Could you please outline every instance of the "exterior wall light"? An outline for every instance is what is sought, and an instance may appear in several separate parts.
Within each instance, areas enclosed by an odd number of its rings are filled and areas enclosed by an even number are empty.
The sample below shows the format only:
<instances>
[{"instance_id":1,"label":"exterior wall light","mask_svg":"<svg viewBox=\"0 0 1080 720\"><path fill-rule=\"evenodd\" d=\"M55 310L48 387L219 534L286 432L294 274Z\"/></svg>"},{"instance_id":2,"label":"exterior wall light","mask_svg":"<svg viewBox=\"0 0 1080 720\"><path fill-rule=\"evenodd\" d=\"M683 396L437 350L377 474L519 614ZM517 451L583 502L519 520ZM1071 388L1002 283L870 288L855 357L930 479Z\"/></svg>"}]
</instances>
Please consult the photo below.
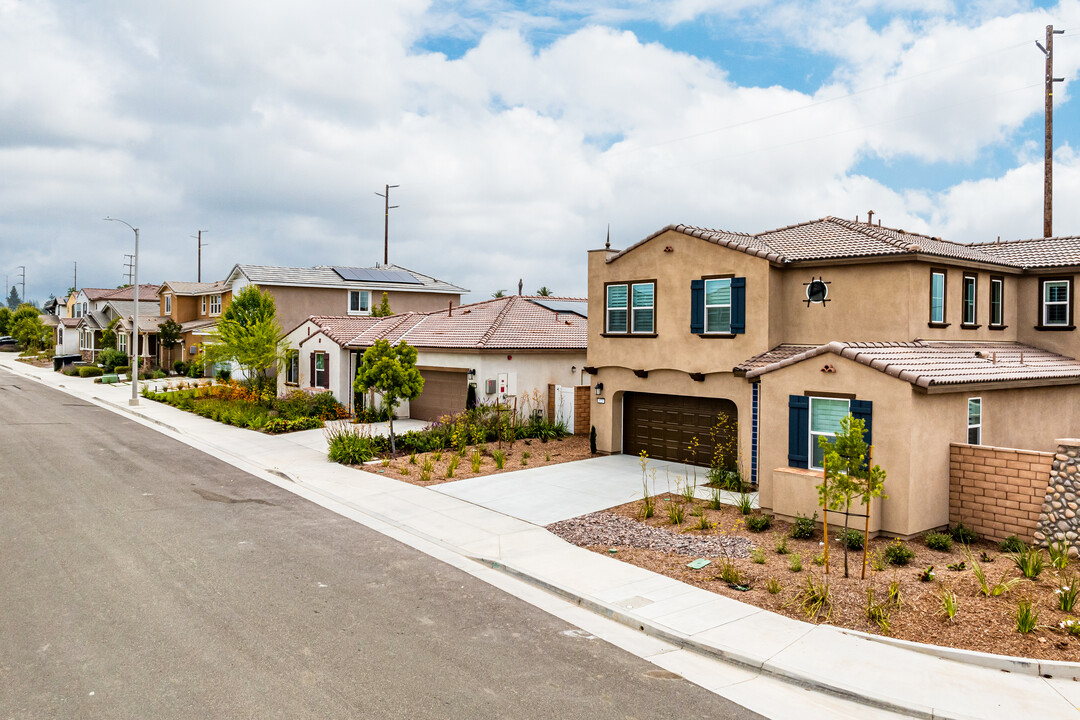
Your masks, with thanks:
<instances>
[{"instance_id":1,"label":"exterior wall light","mask_svg":"<svg viewBox=\"0 0 1080 720\"><path fill-rule=\"evenodd\" d=\"M603 383L601 382L602 383L597 383L595 386L595 391L597 396L601 395L603 391Z\"/></svg>"}]
</instances>

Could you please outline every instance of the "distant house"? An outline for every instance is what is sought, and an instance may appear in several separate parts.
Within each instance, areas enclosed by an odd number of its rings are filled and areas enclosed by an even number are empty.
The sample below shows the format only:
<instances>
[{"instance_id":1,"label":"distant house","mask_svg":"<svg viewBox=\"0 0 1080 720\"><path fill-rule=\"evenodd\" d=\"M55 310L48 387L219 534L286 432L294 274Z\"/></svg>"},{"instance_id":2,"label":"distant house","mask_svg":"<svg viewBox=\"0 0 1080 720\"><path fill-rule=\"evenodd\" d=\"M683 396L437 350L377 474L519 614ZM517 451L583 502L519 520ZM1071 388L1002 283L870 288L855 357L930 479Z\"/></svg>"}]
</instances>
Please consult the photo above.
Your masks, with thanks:
<instances>
[{"instance_id":1,"label":"distant house","mask_svg":"<svg viewBox=\"0 0 1080 720\"><path fill-rule=\"evenodd\" d=\"M421 396L397 409L400 416L428 420L466 409L470 386L478 403L509 399L529 393L531 401L539 397L539 409L572 414L573 387L582 385L588 327L587 303L584 299L511 296L425 313L405 313L383 318L347 316L317 316L307 318L287 334L289 361L286 372L278 374L279 393L295 389L330 392L350 409L355 404L352 385L361 354L377 340L384 339L394 344L404 341L418 349L418 367L426 382ZM554 399L555 387L569 389L563 401Z\"/></svg>"},{"instance_id":2,"label":"distant house","mask_svg":"<svg viewBox=\"0 0 1080 720\"><path fill-rule=\"evenodd\" d=\"M156 327L170 318L181 326L181 337L179 345L173 348L158 347L158 361L161 366L168 367L178 360L189 361L197 355L212 332L223 310L231 300L232 291L224 281L206 283L175 281L165 281L160 288Z\"/></svg>"},{"instance_id":3,"label":"distant house","mask_svg":"<svg viewBox=\"0 0 1080 720\"><path fill-rule=\"evenodd\" d=\"M75 323L63 320L56 328L57 353L62 354L80 352L86 362L93 362L101 350L101 333L126 310L130 313L134 308L134 287L129 286L117 289L83 288L74 293L67 303ZM159 286L151 284L140 284L140 309L146 308L149 313L156 302ZM147 356L145 345L140 345L143 358ZM74 346L73 331L79 346ZM61 346L66 350L60 353Z\"/></svg>"},{"instance_id":4,"label":"distant house","mask_svg":"<svg viewBox=\"0 0 1080 720\"><path fill-rule=\"evenodd\" d=\"M287 331L312 315L360 317L370 315L372 308L379 306L384 292L394 313L429 312L460 304L460 297L469 290L421 273L394 265L371 267L317 266L308 268L247 265L237 264L231 271L224 282L233 295L248 285L254 285L274 297L279 325Z\"/></svg>"}]
</instances>

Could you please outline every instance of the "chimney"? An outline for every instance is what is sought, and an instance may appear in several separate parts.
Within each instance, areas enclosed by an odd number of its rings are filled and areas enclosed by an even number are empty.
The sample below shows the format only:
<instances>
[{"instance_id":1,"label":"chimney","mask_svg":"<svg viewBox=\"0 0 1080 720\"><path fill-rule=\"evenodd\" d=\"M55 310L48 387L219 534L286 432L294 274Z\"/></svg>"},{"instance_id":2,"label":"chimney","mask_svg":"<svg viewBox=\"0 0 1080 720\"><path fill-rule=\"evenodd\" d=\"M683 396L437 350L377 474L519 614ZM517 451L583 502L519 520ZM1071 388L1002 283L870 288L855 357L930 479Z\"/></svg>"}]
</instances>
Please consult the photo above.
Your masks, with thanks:
<instances>
[{"instance_id":1,"label":"chimney","mask_svg":"<svg viewBox=\"0 0 1080 720\"><path fill-rule=\"evenodd\" d=\"M448 317L452 317L452 311L453 305L452 300L448 302Z\"/></svg>"},{"instance_id":2,"label":"chimney","mask_svg":"<svg viewBox=\"0 0 1080 720\"><path fill-rule=\"evenodd\" d=\"M867 214L868 219L867 222L868 226L873 224L873 215L876 213L872 210L870 210Z\"/></svg>"}]
</instances>

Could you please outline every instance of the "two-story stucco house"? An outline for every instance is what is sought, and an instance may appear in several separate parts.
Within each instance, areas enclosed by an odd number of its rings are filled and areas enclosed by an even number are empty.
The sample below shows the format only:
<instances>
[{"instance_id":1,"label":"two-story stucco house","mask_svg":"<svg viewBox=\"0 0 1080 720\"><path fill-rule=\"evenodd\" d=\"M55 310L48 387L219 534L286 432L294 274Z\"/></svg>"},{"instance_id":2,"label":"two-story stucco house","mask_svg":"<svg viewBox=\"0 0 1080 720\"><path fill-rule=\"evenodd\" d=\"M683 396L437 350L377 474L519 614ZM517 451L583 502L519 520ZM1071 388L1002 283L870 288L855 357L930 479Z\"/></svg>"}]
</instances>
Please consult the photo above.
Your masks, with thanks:
<instances>
[{"instance_id":1,"label":"two-story stucco house","mask_svg":"<svg viewBox=\"0 0 1080 720\"><path fill-rule=\"evenodd\" d=\"M903 537L948 524L949 442L1049 450L1056 438L1080 433L1080 342L1074 325L1075 283L1080 271L1080 237L966 245L861 222L828 218L752 235L671 225L621 252L607 248L589 253L590 324L587 367L594 387L592 414L600 450L709 464L718 414L737 422L738 461L746 479L758 486L760 506L787 517L815 512L822 460L816 438L832 436L847 413L865 420L877 463L888 471L887 500L875 504L870 529ZM693 437L701 444L690 453Z\"/></svg>"}]
</instances>

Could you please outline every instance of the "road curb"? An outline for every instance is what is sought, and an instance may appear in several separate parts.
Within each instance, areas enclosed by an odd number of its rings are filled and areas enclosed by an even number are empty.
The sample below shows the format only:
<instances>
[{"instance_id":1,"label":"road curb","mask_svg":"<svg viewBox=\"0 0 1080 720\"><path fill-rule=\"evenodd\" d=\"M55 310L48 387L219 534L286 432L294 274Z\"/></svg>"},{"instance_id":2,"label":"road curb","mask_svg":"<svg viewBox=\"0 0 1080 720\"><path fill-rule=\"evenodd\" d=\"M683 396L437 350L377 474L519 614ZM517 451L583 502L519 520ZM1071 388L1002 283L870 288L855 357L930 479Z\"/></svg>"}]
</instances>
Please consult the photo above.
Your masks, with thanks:
<instances>
[{"instance_id":1,"label":"road curb","mask_svg":"<svg viewBox=\"0 0 1080 720\"><path fill-rule=\"evenodd\" d=\"M931 720L975 720L974 716L955 713L925 705L900 703L893 698L834 682L824 682L818 678L773 665L769 658L761 658L704 643L689 636L663 627L599 600L585 596L551 581L507 564L502 561L484 557L470 556L474 561L533 585L604 617L676 646L758 672L780 680L861 704L910 717ZM1038 661L1028 660L1038 666ZM861 634L844 632L856 636ZM822 626L807 626L813 628Z\"/></svg>"},{"instance_id":2,"label":"road curb","mask_svg":"<svg viewBox=\"0 0 1080 720\"><path fill-rule=\"evenodd\" d=\"M95 395L91 398L97 402L104 404L145 421L160 426L178 434L183 434L182 431L173 426L142 413L138 412L130 407L104 399Z\"/></svg>"}]
</instances>

